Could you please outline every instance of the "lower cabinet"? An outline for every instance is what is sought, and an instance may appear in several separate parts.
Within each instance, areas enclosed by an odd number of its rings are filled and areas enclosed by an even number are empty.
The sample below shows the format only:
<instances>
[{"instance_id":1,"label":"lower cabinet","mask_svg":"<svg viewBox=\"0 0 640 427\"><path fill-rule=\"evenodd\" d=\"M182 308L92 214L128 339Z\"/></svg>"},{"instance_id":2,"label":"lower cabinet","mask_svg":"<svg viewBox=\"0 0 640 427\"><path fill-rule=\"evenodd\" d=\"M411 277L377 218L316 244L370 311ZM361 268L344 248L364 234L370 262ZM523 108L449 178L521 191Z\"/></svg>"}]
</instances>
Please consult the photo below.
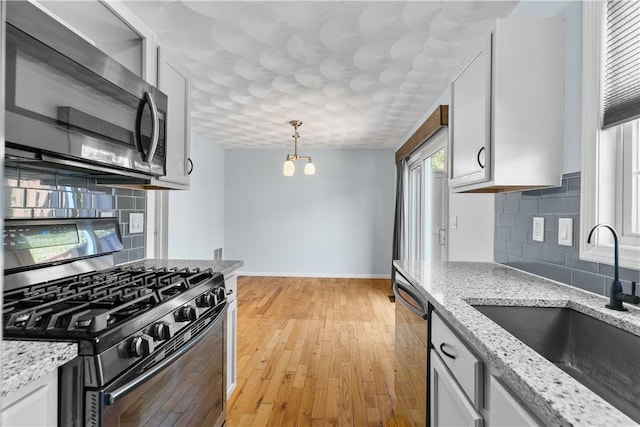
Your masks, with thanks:
<instances>
[{"instance_id":1,"label":"lower cabinet","mask_svg":"<svg viewBox=\"0 0 640 427\"><path fill-rule=\"evenodd\" d=\"M236 387L237 381L237 315L238 305L236 293L237 293L237 275L225 277L225 284L227 291L228 306L226 318L227 332L227 346L226 350L227 364L227 398L229 398Z\"/></svg>"},{"instance_id":2,"label":"lower cabinet","mask_svg":"<svg viewBox=\"0 0 640 427\"><path fill-rule=\"evenodd\" d=\"M431 347L430 356L430 419L432 427L444 426L505 427L535 426L542 425L517 396L510 391L498 378L499 374L488 362L479 358L468 343L464 340L434 311L432 315Z\"/></svg>"},{"instance_id":3,"label":"lower cabinet","mask_svg":"<svg viewBox=\"0 0 640 427\"><path fill-rule=\"evenodd\" d=\"M432 426L466 426L483 427L484 423L483 417L478 411L470 402L466 395L437 353L433 349L431 352L431 394L431 407L430 409Z\"/></svg>"},{"instance_id":4,"label":"lower cabinet","mask_svg":"<svg viewBox=\"0 0 640 427\"><path fill-rule=\"evenodd\" d=\"M1 425L14 427L31 426L57 426L57 402L58 390L57 369L36 380L16 391L2 398L2 404Z\"/></svg>"},{"instance_id":5,"label":"lower cabinet","mask_svg":"<svg viewBox=\"0 0 640 427\"><path fill-rule=\"evenodd\" d=\"M533 426L542 425L528 411L520 402L495 376L487 376L489 383L489 389L488 410L489 425L494 426L510 427L517 426Z\"/></svg>"},{"instance_id":6,"label":"lower cabinet","mask_svg":"<svg viewBox=\"0 0 640 427\"><path fill-rule=\"evenodd\" d=\"M237 310L238 306L237 299L228 304L227 319L227 398L229 398L236 387L237 379Z\"/></svg>"}]
</instances>

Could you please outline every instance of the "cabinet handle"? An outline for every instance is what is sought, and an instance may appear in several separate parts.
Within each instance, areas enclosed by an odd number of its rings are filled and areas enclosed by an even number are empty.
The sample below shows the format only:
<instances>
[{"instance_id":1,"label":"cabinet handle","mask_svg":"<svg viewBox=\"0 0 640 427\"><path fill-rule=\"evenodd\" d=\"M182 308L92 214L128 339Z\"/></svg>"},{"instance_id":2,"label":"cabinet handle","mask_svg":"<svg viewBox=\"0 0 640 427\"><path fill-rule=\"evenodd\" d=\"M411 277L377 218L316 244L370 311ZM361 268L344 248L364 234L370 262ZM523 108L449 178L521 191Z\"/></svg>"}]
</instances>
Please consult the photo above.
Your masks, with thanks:
<instances>
[{"instance_id":1,"label":"cabinet handle","mask_svg":"<svg viewBox=\"0 0 640 427\"><path fill-rule=\"evenodd\" d=\"M194 165L192 160L190 159L192 158L188 158L187 161L189 165L189 169L188 170L187 175L191 175L191 174L193 171Z\"/></svg>"},{"instance_id":2,"label":"cabinet handle","mask_svg":"<svg viewBox=\"0 0 640 427\"><path fill-rule=\"evenodd\" d=\"M477 154L477 161L480 167L483 169L485 168L485 164L482 163L480 158L481 154L485 151L485 147L481 147Z\"/></svg>"},{"instance_id":3,"label":"cabinet handle","mask_svg":"<svg viewBox=\"0 0 640 427\"><path fill-rule=\"evenodd\" d=\"M440 351L446 356L450 358L455 360L456 358L454 354L449 353L444 349L445 343L441 343L439 349L440 347Z\"/></svg>"}]
</instances>

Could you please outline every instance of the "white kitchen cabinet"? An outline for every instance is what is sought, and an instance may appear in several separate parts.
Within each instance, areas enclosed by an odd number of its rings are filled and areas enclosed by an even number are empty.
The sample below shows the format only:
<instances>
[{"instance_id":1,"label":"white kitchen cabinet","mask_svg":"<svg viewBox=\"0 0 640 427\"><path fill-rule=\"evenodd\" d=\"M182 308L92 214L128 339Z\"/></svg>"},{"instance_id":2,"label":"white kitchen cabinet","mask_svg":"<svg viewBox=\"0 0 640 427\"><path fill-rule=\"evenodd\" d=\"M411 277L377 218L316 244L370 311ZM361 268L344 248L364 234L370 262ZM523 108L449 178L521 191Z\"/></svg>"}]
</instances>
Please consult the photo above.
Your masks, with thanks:
<instances>
[{"instance_id":1,"label":"white kitchen cabinet","mask_svg":"<svg viewBox=\"0 0 640 427\"><path fill-rule=\"evenodd\" d=\"M52 372L34 381L14 392L2 398L2 411L1 418L3 426L17 427L28 426L57 426L57 396L58 392L57 375L57 370L53 370Z\"/></svg>"},{"instance_id":2,"label":"white kitchen cabinet","mask_svg":"<svg viewBox=\"0 0 640 427\"><path fill-rule=\"evenodd\" d=\"M431 340L435 352L439 355L462 389L476 408L481 408L483 404L483 363L453 331L447 325L435 311L432 312L431 333Z\"/></svg>"},{"instance_id":3,"label":"white kitchen cabinet","mask_svg":"<svg viewBox=\"0 0 640 427\"><path fill-rule=\"evenodd\" d=\"M430 361L431 388L430 397L430 414L431 426L435 427L442 426L467 426L482 427L484 423L482 416L469 400L465 393L456 381L436 351L432 349Z\"/></svg>"},{"instance_id":4,"label":"white kitchen cabinet","mask_svg":"<svg viewBox=\"0 0 640 427\"><path fill-rule=\"evenodd\" d=\"M150 29L123 2L115 0L107 2L95 0L78 2L74 1L41 1L36 4L67 27L84 38L134 73L150 83L155 84L155 60L154 36Z\"/></svg>"},{"instance_id":5,"label":"white kitchen cabinet","mask_svg":"<svg viewBox=\"0 0 640 427\"><path fill-rule=\"evenodd\" d=\"M505 427L536 426L541 425L509 390L501 384L495 376L491 375L489 378L488 420L487 427Z\"/></svg>"},{"instance_id":6,"label":"white kitchen cabinet","mask_svg":"<svg viewBox=\"0 0 640 427\"><path fill-rule=\"evenodd\" d=\"M531 413L515 394L511 393L508 388L501 383L492 365L478 356L466 340L462 339L446 321L434 310L431 315L431 340L430 363L431 387L429 413L430 411L432 426L476 426L499 427L534 426L541 425L536 416Z\"/></svg>"},{"instance_id":7,"label":"white kitchen cabinet","mask_svg":"<svg viewBox=\"0 0 640 427\"><path fill-rule=\"evenodd\" d=\"M521 190L560 185L563 168L564 122L564 29L562 21L557 19L499 19L493 32L488 36L484 48L452 82L449 122L450 186L454 192L483 192L490 193Z\"/></svg>"},{"instance_id":8,"label":"white kitchen cabinet","mask_svg":"<svg viewBox=\"0 0 640 427\"><path fill-rule=\"evenodd\" d=\"M237 275L225 276L225 284L227 292L228 306L226 318L227 330L227 398L229 398L237 385L237 314L238 306L236 294L237 292Z\"/></svg>"},{"instance_id":9,"label":"white kitchen cabinet","mask_svg":"<svg viewBox=\"0 0 640 427\"><path fill-rule=\"evenodd\" d=\"M189 72L164 49L158 48L158 88L168 96L168 104L166 138L166 175L157 179L164 185L175 189L189 189L190 175L194 166L192 161L189 157L190 153L190 84Z\"/></svg>"}]
</instances>

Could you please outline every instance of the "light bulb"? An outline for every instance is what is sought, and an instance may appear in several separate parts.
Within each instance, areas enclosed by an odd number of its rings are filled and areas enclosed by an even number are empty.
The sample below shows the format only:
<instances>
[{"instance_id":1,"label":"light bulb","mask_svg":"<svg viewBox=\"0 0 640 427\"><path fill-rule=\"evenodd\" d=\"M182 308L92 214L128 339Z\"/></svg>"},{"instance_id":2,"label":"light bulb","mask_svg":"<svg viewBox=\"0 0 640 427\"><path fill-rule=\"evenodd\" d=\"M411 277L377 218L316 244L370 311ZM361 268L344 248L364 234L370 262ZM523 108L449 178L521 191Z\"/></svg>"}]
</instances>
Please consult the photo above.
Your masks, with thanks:
<instances>
[{"instance_id":1,"label":"light bulb","mask_svg":"<svg viewBox=\"0 0 640 427\"><path fill-rule=\"evenodd\" d=\"M293 161L291 160L287 160L284 162L283 169L283 175L286 176L293 176L295 171L295 166Z\"/></svg>"},{"instance_id":2,"label":"light bulb","mask_svg":"<svg viewBox=\"0 0 640 427\"><path fill-rule=\"evenodd\" d=\"M314 175L315 173L315 168L314 164L310 161L305 165L304 172L304 174L309 175Z\"/></svg>"}]
</instances>

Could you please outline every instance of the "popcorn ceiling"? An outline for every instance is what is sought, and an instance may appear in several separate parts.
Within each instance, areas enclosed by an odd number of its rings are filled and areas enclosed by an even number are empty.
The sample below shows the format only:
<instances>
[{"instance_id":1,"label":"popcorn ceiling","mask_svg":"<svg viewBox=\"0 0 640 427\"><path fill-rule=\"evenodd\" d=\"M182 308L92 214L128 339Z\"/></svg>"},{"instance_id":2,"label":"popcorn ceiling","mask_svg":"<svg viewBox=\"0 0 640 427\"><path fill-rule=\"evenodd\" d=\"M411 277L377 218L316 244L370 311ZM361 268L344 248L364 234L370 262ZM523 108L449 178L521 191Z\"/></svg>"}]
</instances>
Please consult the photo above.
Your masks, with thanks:
<instances>
[{"instance_id":1,"label":"popcorn ceiling","mask_svg":"<svg viewBox=\"0 0 640 427\"><path fill-rule=\"evenodd\" d=\"M404 142L403 138L420 124L430 108L452 79L482 46L497 17L506 17L517 2L455 1L376 2L336 1L314 2L285 2L133 1L126 3L158 37L158 42L190 71L192 78L192 96L191 123L194 132L223 146L231 148L289 148L291 144L289 120L298 119L304 122L300 130L300 147L327 148L393 148Z\"/></svg>"}]
</instances>

